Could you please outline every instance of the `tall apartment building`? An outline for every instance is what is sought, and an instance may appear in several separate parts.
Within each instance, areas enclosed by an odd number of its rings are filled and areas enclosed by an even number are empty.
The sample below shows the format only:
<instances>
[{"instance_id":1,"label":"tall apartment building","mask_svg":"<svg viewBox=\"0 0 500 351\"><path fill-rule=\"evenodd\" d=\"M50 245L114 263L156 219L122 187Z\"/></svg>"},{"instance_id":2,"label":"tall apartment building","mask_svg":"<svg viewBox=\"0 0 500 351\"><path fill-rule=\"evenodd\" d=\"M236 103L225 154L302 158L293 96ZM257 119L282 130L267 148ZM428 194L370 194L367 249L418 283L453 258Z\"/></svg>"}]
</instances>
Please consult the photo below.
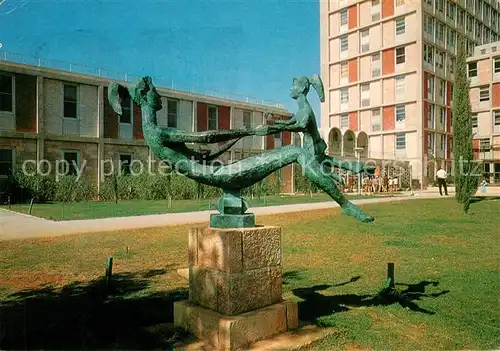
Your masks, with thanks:
<instances>
[{"instance_id":1,"label":"tall apartment building","mask_svg":"<svg viewBox=\"0 0 500 351\"><path fill-rule=\"evenodd\" d=\"M405 160L411 164L414 178L418 179L423 187L434 177L438 167L442 166L451 171L452 127L452 97L458 32L467 36L467 48L470 56L474 53L475 46L497 41L500 28L499 3L495 0L488 1L480 0L330 0L320 2L321 44L321 64L326 93L326 102L322 109L321 126L322 132L330 147L330 153L349 155L355 146L364 147L363 157L379 160Z\"/></svg>"},{"instance_id":2,"label":"tall apartment building","mask_svg":"<svg viewBox=\"0 0 500 351\"><path fill-rule=\"evenodd\" d=\"M120 117L112 110L107 98L107 86L110 79L48 68L3 61L0 65L0 183L10 175L13 169L20 169L25 161L30 160L51 168L54 176L56 160L64 160L82 166L85 161L83 176L92 179L99 187L112 164L117 170L119 162L130 165L135 159L144 167L157 167L160 161L151 151L145 142L142 129L140 108L130 100L122 104L123 113ZM283 108L226 99L157 87L164 107L158 113L158 125L165 127L173 127L189 131L200 131L236 128L251 128L266 123L264 113L269 112L283 119L290 118L291 114ZM230 151L221 157L223 162L240 159L293 142L290 131L276 135L247 137L239 141ZM293 168L289 166L281 171L282 192L293 192ZM120 82L126 86L131 83Z\"/></svg>"},{"instance_id":3,"label":"tall apartment building","mask_svg":"<svg viewBox=\"0 0 500 351\"><path fill-rule=\"evenodd\" d=\"M475 133L473 141L474 158L481 161L485 177L492 183L500 183L500 42L496 42L490 44L482 45L475 48L473 56L468 58L468 75L470 79L470 95L472 114L473 133Z\"/></svg>"}]
</instances>

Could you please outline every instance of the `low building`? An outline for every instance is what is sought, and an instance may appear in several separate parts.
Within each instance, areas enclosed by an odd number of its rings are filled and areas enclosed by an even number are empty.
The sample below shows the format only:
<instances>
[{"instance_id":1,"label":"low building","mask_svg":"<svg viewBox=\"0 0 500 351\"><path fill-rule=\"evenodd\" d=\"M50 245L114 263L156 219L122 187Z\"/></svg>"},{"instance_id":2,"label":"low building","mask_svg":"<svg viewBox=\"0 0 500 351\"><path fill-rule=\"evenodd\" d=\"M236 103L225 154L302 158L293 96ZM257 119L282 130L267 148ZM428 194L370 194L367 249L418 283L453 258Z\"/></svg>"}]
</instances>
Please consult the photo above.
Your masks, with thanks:
<instances>
[{"instance_id":1,"label":"low building","mask_svg":"<svg viewBox=\"0 0 500 351\"><path fill-rule=\"evenodd\" d=\"M38 170L55 175L62 159L75 164L82 169L82 174L96 183L98 191L106 175L110 174L111 168L117 169L119 163L127 165L134 163L140 166L143 170L154 171L160 161L146 145L142 129L140 108L131 101L123 103L123 115L117 115L112 109L107 99L107 87L110 79L93 75L76 73L57 69L2 60L0 64L0 181L8 178L14 169L19 169L28 164L37 165ZM158 125L165 127L173 127L189 131L200 131L220 129L251 128L266 123L264 113L269 112L284 119L290 118L291 114L278 104L258 104L165 88L160 86L157 90L161 96L163 107L158 113ZM278 135L248 137L241 140L227 153L220 158L224 162L229 162L294 142L291 133L285 132ZM294 192L293 167L289 166L281 171L282 192ZM121 81L125 86L131 82Z\"/></svg>"}]
</instances>

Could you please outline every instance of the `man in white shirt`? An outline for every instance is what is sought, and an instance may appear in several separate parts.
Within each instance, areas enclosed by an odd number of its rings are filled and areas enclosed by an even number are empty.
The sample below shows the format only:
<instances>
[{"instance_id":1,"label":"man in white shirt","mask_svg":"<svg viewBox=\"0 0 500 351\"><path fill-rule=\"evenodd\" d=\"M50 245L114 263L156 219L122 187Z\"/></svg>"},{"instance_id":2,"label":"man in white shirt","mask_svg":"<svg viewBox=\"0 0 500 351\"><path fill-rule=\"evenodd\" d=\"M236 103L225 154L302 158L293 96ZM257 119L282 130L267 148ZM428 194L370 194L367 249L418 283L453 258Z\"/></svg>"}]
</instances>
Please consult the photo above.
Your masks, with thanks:
<instances>
[{"instance_id":1,"label":"man in white shirt","mask_svg":"<svg viewBox=\"0 0 500 351\"><path fill-rule=\"evenodd\" d=\"M442 187L444 187L445 195L448 195L447 188L447 182L446 184L447 175L446 171L441 167L438 171L437 173L437 177L440 195L442 196Z\"/></svg>"}]
</instances>

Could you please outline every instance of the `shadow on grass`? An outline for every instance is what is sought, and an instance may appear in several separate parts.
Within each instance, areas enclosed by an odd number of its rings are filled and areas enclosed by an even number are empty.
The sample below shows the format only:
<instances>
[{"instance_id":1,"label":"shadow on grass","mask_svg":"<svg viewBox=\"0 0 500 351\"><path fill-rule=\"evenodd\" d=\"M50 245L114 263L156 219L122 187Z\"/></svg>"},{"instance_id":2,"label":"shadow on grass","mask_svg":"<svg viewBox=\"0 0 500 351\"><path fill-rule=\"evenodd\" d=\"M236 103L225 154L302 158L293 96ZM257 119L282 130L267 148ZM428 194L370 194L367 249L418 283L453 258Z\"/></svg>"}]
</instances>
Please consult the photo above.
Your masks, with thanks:
<instances>
[{"instance_id":1,"label":"shadow on grass","mask_svg":"<svg viewBox=\"0 0 500 351\"><path fill-rule=\"evenodd\" d=\"M154 270L145 272L116 274L109 285L102 279L83 284L78 282L69 284L60 289L49 287L15 293L7 297L0 306L0 349L155 349L171 349L176 341L185 336L182 332L173 329L170 324L173 320L173 302L187 298L188 294L187 288L155 293L149 289L150 278L166 273L166 270Z\"/></svg>"},{"instance_id":2,"label":"shadow on grass","mask_svg":"<svg viewBox=\"0 0 500 351\"><path fill-rule=\"evenodd\" d=\"M500 200L500 196L473 196L471 199L471 204L485 201L495 201Z\"/></svg>"},{"instance_id":3,"label":"shadow on grass","mask_svg":"<svg viewBox=\"0 0 500 351\"><path fill-rule=\"evenodd\" d=\"M318 318L328 316L334 313L349 311L353 307L388 306L396 303L417 312L428 314L435 314L435 312L427 310L418 306L415 302L425 297L437 297L449 292L449 290L444 290L437 293L426 293L425 290L428 285L438 286L440 282L423 281L416 284L395 284L407 286L405 290L387 289L382 289L378 294L369 294L359 295L355 294L331 295L324 295L318 292L330 288L345 285L356 281L361 277L355 277L348 281L333 285L318 285L307 288L299 288L292 290L294 295L304 300L298 303L299 311L299 319L304 321L313 322L317 322Z\"/></svg>"}]
</instances>

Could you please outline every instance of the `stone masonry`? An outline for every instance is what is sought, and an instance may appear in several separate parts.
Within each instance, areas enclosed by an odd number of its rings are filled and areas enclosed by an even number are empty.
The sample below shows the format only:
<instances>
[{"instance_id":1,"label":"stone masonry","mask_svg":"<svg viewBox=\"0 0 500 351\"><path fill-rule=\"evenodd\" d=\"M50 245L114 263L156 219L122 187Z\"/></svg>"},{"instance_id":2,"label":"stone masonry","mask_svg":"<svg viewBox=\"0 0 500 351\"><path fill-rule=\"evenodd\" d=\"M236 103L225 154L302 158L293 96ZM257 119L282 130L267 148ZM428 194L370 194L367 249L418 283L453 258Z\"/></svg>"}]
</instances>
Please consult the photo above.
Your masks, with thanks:
<instances>
[{"instance_id":1,"label":"stone masonry","mask_svg":"<svg viewBox=\"0 0 500 351\"><path fill-rule=\"evenodd\" d=\"M192 227L189 232L189 300L177 302L174 308L174 321L176 325L190 330L197 336L219 349L233 349L246 346L256 341L298 327L297 303L282 300L282 236L281 227L263 227L232 229L221 229L202 227Z\"/></svg>"}]
</instances>

